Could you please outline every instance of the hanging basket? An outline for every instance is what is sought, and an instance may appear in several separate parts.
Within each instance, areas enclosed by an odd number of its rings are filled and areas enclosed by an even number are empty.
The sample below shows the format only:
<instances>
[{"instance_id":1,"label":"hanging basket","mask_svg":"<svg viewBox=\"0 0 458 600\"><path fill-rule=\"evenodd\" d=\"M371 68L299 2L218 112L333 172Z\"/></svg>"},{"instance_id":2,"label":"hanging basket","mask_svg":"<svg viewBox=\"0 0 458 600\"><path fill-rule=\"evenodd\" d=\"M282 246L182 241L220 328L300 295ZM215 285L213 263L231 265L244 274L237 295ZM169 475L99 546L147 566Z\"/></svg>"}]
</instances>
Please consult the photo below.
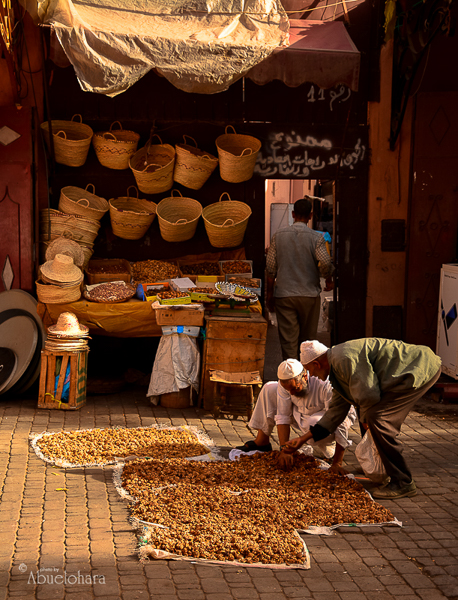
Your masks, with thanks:
<instances>
[{"instance_id":1,"label":"hanging basket","mask_svg":"<svg viewBox=\"0 0 458 600\"><path fill-rule=\"evenodd\" d=\"M140 136L139 134L133 131L123 129L120 121L116 121L111 124L109 131L99 132L94 134L92 141L99 162L104 166L112 169L119 170L128 169L130 157L136 152ZM112 129L115 124L119 124L119 129Z\"/></svg>"},{"instance_id":2,"label":"hanging basket","mask_svg":"<svg viewBox=\"0 0 458 600\"><path fill-rule=\"evenodd\" d=\"M87 125L83 124L81 115L78 114L73 116L71 121L57 120L51 121L55 159L57 163L73 167L77 167L81 166L85 163L88 153L93 135L93 130ZM46 121L40 125L49 151L51 153L51 147L49 133L49 122ZM79 117L80 121L75 121L75 117Z\"/></svg>"},{"instance_id":3,"label":"hanging basket","mask_svg":"<svg viewBox=\"0 0 458 600\"><path fill-rule=\"evenodd\" d=\"M249 218L252 212L250 207L245 203L231 200L229 194L225 192L220 197L219 202L209 205L203 209L202 216L204 220L205 226L211 245L217 248L235 247L242 243ZM224 195L228 195L228 201L221 201Z\"/></svg>"},{"instance_id":4,"label":"hanging basket","mask_svg":"<svg viewBox=\"0 0 458 600\"><path fill-rule=\"evenodd\" d=\"M160 201L157 207L157 214L161 235L165 241L174 242L186 241L192 238L195 233L199 219L202 213L202 206L198 201L191 198L183 197L178 190L172 190L171 196ZM179 196L174 196L174 192L178 192Z\"/></svg>"},{"instance_id":5,"label":"hanging basket","mask_svg":"<svg viewBox=\"0 0 458 600\"><path fill-rule=\"evenodd\" d=\"M111 225L114 234L122 239L135 240L140 239L147 231L155 218L157 205L153 202L143 199L138 199L138 190L134 186L130 186L127 191L127 196L109 200ZM132 188L136 189L137 194L136 198L130 196L128 191Z\"/></svg>"},{"instance_id":6,"label":"hanging basket","mask_svg":"<svg viewBox=\"0 0 458 600\"><path fill-rule=\"evenodd\" d=\"M227 182L238 183L246 181L252 177L258 153L262 144L257 138L246 135L237 134L232 126L228 125L225 129L225 133L216 139L216 144L218 151L221 178ZM233 129L233 133L228 133L229 128Z\"/></svg>"},{"instance_id":7,"label":"hanging basket","mask_svg":"<svg viewBox=\"0 0 458 600\"><path fill-rule=\"evenodd\" d=\"M94 241L100 228L100 221L85 218L78 215L71 215L51 209L46 209L40 212L40 241L50 241L55 239L60 236L64 236L79 243L93 244Z\"/></svg>"},{"instance_id":8,"label":"hanging basket","mask_svg":"<svg viewBox=\"0 0 458 600\"><path fill-rule=\"evenodd\" d=\"M158 137L160 144L151 144L151 138L147 145L139 150L130 158L129 165L134 175L139 190L144 193L151 194L161 193L170 189L173 184L173 174L175 159L175 150L170 144L162 144L162 140L159 136L155 135L151 137Z\"/></svg>"},{"instance_id":9,"label":"hanging basket","mask_svg":"<svg viewBox=\"0 0 458 600\"><path fill-rule=\"evenodd\" d=\"M62 212L73 215L79 215L91 219L100 221L103 216L109 209L108 203L105 199L95 195L95 186L89 182L85 189L73 186L67 186L61 189L58 208ZM92 185L92 193L87 190Z\"/></svg>"},{"instance_id":10,"label":"hanging basket","mask_svg":"<svg viewBox=\"0 0 458 600\"><path fill-rule=\"evenodd\" d=\"M184 144L176 144L176 158L173 177L174 181L186 187L196 190L201 188L216 168L218 164L218 159L212 155L197 148L197 144L193 137L183 135ZM194 145L185 144L187 138L193 141Z\"/></svg>"}]
</instances>

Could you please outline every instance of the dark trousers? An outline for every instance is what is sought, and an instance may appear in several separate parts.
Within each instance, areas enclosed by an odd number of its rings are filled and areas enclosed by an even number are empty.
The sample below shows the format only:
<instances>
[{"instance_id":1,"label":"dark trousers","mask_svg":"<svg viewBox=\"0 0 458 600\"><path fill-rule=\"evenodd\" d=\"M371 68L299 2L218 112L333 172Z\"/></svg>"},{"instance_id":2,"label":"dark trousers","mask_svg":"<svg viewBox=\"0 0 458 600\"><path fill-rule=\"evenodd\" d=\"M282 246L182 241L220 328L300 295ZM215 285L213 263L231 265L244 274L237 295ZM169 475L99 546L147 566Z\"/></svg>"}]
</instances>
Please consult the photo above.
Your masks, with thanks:
<instances>
[{"instance_id":1,"label":"dark trousers","mask_svg":"<svg viewBox=\"0 0 458 600\"><path fill-rule=\"evenodd\" d=\"M316 339L320 312L320 296L316 297L312 297L296 296L297 297L275 298L275 310L277 318L278 330L282 354L282 360L287 360L289 357L300 361L300 344L304 341Z\"/></svg>"},{"instance_id":2,"label":"dark trousers","mask_svg":"<svg viewBox=\"0 0 458 600\"><path fill-rule=\"evenodd\" d=\"M412 475L401 452L401 444L397 438L400 432L403 423L415 404L434 384L441 374L441 369L434 377L420 388L404 390L392 390L382 395L381 401L366 412L366 420L383 463L392 482L402 485L408 485L412 480Z\"/></svg>"}]
</instances>

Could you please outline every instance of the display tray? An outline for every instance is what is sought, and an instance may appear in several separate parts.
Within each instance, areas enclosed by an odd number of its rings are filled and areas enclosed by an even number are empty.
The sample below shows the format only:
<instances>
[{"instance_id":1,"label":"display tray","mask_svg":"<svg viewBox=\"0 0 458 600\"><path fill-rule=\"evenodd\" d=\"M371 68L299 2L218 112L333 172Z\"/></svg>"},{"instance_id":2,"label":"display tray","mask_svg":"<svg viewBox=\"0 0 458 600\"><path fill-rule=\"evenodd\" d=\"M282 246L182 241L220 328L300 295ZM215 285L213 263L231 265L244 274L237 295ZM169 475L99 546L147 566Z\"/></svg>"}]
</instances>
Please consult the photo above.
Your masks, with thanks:
<instances>
[{"instance_id":1,"label":"display tray","mask_svg":"<svg viewBox=\"0 0 458 600\"><path fill-rule=\"evenodd\" d=\"M132 278L131 265L126 259L91 259L85 269L86 279L89 285L106 282L116 281L123 281L129 284Z\"/></svg>"}]
</instances>

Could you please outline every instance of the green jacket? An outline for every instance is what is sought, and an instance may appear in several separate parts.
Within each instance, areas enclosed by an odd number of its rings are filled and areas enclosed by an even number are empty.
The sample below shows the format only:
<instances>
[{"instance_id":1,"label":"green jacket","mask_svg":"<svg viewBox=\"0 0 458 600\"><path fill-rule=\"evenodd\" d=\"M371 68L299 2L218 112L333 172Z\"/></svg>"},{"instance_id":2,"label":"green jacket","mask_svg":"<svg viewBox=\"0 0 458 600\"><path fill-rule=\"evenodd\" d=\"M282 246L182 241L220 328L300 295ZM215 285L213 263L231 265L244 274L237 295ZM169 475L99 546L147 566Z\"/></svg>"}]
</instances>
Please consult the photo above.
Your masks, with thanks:
<instances>
[{"instance_id":1,"label":"green jacket","mask_svg":"<svg viewBox=\"0 0 458 600\"><path fill-rule=\"evenodd\" d=\"M419 388L431 380L441 367L441 359L429 348L425 346L407 344L401 341L376 338L362 338L337 345L328 350L327 356L330 367L329 378L333 388L333 396L327 412L319 422L320 426L331 432L346 418L350 404L358 407L360 421L364 423L367 410L379 402L384 393L397 391L401 393L413 388Z\"/></svg>"}]
</instances>

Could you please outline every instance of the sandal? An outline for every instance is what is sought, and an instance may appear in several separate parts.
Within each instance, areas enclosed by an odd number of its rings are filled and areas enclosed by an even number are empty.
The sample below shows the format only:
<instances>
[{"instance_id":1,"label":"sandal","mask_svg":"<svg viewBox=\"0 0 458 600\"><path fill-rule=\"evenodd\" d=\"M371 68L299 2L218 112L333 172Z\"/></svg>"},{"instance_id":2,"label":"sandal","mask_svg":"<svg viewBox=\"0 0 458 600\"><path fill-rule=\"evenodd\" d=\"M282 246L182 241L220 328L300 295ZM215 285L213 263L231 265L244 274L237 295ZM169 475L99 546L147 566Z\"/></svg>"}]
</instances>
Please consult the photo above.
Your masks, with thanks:
<instances>
[{"instance_id":1,"label":"sandal","mask_svg":"<svg viewBox=\"0 0 458 600\"><path fill-rule=\"evenodd\" d=\"M256 451L266 452L270 452L272 451L272 447L271 443L266 444L266 445L259 446L252 440L248 440L250 441L245 442L243 446L236 447L236 449L240 450L244 452Z\"/></svg>"}]
</instances>

